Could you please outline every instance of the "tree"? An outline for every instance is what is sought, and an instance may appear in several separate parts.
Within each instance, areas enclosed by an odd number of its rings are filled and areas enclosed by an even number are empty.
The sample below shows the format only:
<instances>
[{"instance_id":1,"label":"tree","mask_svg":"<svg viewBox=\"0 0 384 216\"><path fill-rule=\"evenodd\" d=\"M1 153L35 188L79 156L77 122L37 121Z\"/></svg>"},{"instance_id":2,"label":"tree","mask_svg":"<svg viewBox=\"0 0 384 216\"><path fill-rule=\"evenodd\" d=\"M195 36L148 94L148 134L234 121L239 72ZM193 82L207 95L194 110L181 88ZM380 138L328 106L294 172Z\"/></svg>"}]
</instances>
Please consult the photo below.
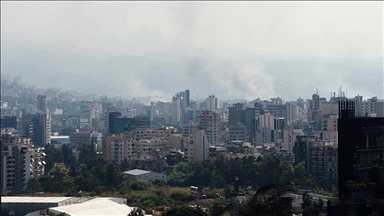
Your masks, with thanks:
<instances>
[{"instance_id":1,"label":"tree","mask_svg":"<svg viewBox=\"0 0 384 216\"><path fill-rule=\"evenodd\" d=\"M200 207L192 207L184 206L182 207L177 207L171 208L171 209L167 211L162 213L162 216L185 216L189 215L198 216L208 216L208 214L203 211Z\"/></svg>"},{"instance_id":2,"label":"tree","mask_svg":"<svg viewBox=\"0 0 384 216\"><path fill-rule=\"evenodd\" d=\"M282 196L288 192L293 191L289 188L281 188L281 186L273 183L269 183L259 188L253 197L244 205L242 207L238 215L244 216L259 215L290 215L290 211L289 207L282 205Z\"/></svg>"},{"instance_id":3,"label":"tree","mask_svg":"<svg viewBox=\"0 0 384 216\"><path fill-rule=\"evenodd\" d=\"M130 216L145 216L144 211L140 208L135 208L127 215Z\"/></svg>"},{"instance_id":4,"label":"tree","mask_svg":"<svg viewBox=\"0 0 384 216\"><path fill-rule=\"evenodd\" d=\"M314 202L309 194L308 194L306 190L302 196L303 200L302 206L303 212L303 216L319 216L320 214L320 212L324 204L324 201L321 199L320 198L318 203Z\"/></svg>"},{"instance_id":5,"label":"tree","mask_svg":"<svg viewBox=\"0 0 384 216\"><path fill-rule=\"evenodd\" d=\"M32 178L29 179L27 185L27 191L32 192L36 192L41 191L42 188L38 180L37 179L32 177Z\"/></svg>"},{"instance_id":6,"label":"tree","mask_svg":"<svg viewBox=\"0 0 384 216\"><path fill-rule=\"evenodd\" d=\"M125 158L120 165L120 170L124 172L125 171L127 171L130 167L130 165L127 159Z\"/></svg>"}]
</instances>

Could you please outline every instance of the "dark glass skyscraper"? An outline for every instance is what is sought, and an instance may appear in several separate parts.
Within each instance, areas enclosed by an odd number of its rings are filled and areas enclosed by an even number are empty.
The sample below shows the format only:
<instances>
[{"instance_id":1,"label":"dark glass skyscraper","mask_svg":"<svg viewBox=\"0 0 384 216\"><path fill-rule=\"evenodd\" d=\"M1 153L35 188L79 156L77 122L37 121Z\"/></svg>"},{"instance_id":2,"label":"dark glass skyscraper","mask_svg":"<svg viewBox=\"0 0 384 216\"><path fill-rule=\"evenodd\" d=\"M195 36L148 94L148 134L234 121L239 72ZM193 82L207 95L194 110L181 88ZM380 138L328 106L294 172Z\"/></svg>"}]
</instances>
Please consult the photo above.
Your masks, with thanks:
<instances>
[{"instance_id":1,"label":"dark glass skyscraper","mask_svg":"<svg viewBox=\"0 0 384 216\"><path fill-rule=\"evenodd\" d=\"M186 104L186 106L190 106L190 90L185 90Z\"/></svg>"},{"instance_id":2,"label":"dark glass skyscraper","mask_svg":"<svg viewBox=\"0 0 384 216\"><path fill-rule=\"evenodd\" d=\"M375 128L384 126L384 118L360 117L355 117L355 106L354 101L339 101L339 108L338 131L338 157L339 173L338 178L339 194L339 198L343 200L349 200L354 199L353 195L346 185L348 180L353 181L358 181L356 172L360 169L361 164L357 158L363 148L364 148L368 151L372 151L372 149L378 149L379 142L368 143L366 132L367 128ZM365 166L364 169L369 169L373 168L373 165ZM369 175L368 174L367 179L372 180Z\"/></svg>"}]
</instances>

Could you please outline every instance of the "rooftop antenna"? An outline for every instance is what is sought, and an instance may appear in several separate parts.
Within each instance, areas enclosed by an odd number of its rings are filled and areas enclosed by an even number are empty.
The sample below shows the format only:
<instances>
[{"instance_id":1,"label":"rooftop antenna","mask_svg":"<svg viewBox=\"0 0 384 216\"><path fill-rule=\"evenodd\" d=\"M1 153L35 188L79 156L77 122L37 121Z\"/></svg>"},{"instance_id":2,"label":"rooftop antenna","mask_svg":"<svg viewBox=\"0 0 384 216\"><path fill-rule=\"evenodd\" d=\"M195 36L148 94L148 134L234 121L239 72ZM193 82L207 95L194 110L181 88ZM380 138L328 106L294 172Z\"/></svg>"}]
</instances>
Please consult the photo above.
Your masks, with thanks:
<instances>
[{"instance_id":1,"label":"rooftop antenna","mask_svg":"<svg viewBox=\"0 0 384 216\"><path fill-rule=\"evenodd\" d=\"M318 89L316 89L316 94L318 94Z\"/></svg>"}]
</instances>

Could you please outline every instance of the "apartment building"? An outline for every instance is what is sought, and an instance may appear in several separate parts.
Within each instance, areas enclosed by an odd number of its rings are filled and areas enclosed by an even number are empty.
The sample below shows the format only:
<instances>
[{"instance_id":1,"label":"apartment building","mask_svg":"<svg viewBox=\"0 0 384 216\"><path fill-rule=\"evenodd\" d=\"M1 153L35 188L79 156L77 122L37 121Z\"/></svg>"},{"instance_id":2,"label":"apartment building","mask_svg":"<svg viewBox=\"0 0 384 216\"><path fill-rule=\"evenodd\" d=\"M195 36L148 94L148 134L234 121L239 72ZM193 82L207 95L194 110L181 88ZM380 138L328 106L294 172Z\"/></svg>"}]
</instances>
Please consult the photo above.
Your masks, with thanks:
<instances>
[{"instance_id":1,"label":"apartment building","mask_svg":"<svg viewBox=\"0 0 384 216\"><path fill-rule=\"evenodd\" d=\"M202 111L200 115L199 116L199 129L200 129L204 130L209 142L212 144L215 144L219 142L220 138L220 114L216 113L212 111Z\"/></svg>"},{"instance_id":2,"label":"apartment building","mask_svg":"<svg viewBox=\"0 0 384 216\"><path fill-rule=\"evenodd\" d=\"M214 95L210 95L210 97L209 95L207 99L206 97L206 109L210 111L214 111L219 109L220 108L219 105L219 99Z\"/></svg>"},{"instance_id":3,"label":"apartment building","mask_svg":"<svg viewBox=\"0 0 384 216\"><path fill-rule=\"evenodd\" d=\"M209 146L208 138L205 133L204 130L196 130L193 135L190 136L190 141L187 148L186 155L188 161L191 162L207 160L209 156Z\"/></svg>"},{"instance_id":4,"label":"apartment building","mask_svg":"<svg viewBox=\"0 0 384 216\"><path fill-rule=\"evenodd\" d=\"M321 130L326 131L337 131L337 115L334 115L331 114L327 115L323 115L322 119Z\"/></svg>"},{"instance_id":5,"label":"apartment building","mask_svg":"<svg viewBox=\"0 0 384 216\"><path fill-rule=\"evenodd\" d=\"M313 141L311 147L310 160L307 162L310 163L310 168L309 173L313 176L315 180L320 181L324 179L328 182L337 183L338 175L337 176L338 168L338 162L337 146L333 142L327 141Z\"/></svg>"},{"instance_id":6,"label":"apartment building","mask_svg":"<svg viewBox=\"0 0 384 216\"><path fill-rule=\"evenodd\" d=\"M135 145L134 147L134 134L122 134L116 135L112 134L112 135L106 137L102 137L102 156L106 159L114 162L115 165L120 165L121 163L125 159L129 160L133 157Z\"/></svg>"},{"instance_id":7,"label":"apartment building","mask_svg":"<svg viewBox=\"0 0 384 216\"><path fill-rule=\"evenodd\" d=\"M228 127L229 131L229 141L238 141L236 140L244 141L244 142L248 141L247 138L247 133L246 126L241 124L240 125L234 126L230 126Z\"/></svg>"},{"instance_id":8,"label":"apartment building","mask_svg":"<svg viewBox=\"0 0 384 216\"><path fill-rule=\"evenodd\" d=\"M22 136L24 136L31 137L32 141L33 142L35 146L44 146L48 143L50 143L51 127L51 118L50 114L46 114L38 113L34 114L28 113L23 116L22 131Z\"/></svg>"},{"instance_id":9,"label":"apartment building","mask_svg":"<svg viewBox=\"0 0 384 216\"><path fill-rule=\"evenodd\" d=\"M18 137L12 134L2 134L1 141L2 152L1 155L1 187L2 191L7 193L11 192L18 193L26 191L28 182L30 178L39 178L44 175L45 169L45 159L44 147L34 147L32 143L31 138L23 137Z\"/></svg>"}]
</instances>

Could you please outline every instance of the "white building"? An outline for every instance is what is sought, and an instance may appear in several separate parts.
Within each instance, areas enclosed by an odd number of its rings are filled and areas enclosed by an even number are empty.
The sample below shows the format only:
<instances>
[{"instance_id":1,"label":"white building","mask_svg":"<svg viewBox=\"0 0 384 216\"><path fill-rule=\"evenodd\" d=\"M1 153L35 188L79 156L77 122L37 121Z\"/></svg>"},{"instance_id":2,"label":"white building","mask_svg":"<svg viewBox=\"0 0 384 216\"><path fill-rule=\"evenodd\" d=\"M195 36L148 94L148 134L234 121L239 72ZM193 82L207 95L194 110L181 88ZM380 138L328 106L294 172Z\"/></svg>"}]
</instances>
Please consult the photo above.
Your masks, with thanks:
<instances>
[{"instance_id":1,"label":"white building","mask_svg":"<svg viewBox=\"0 0 384 216\"><path fill-rule=\"evenodd\" d=\"M1 187L2 191L7 193L12 192L18 193L27 190L27 184L30 178L39 178L44 175L45 167L45 160L44 162L45 155L43 147L35 147L33 146L30 138L22 137L18 137L12 134L2 134L1 141L2 145L1 160Z\"/></svg>"},{"instance_id":2,"label":"white building","mask_svg":"<svg viewBox=\"0 0 384 216\"><path fill-rule=\"evenodd\" d=\"M171 118L171 123L173 124L177 124L181 122L181 97L178 95L177 95L172 98L172 102L171 113L172 111Z\"/></svg>"},{"instance_id":3,"label":"white building","mask_svg":"<svg viewBox=\"0 0 384 216\"><path fill-rule=\"evenodd\" d=\"M164 174L154 172L150 171L142 170L138 169L134 169L134 170L125 171L124 173L130 178L138 180L147 181L153 181L158 180L167 182L167 176Z\"/></svg>"},{"instance_id":4,"label":"white building","mask_svg":"<svg viewBox=\"0 0 384 216\"><path fill-rule=\"evenodd\" d=\"M213 95L210 95L206 100L206 109L210 111L214 111L219 109L219 99Z\"/></svg>"},{"instance_id":5,"label":"white building","mask_svg":"<svg viewBox=\"0 0 384 216\"><path fill-rule=\"evenodd\" d=\"M63 214L67 216L86 215L102 216L106 215L125 216L136 208L128 206L127 200L123 198L109 197L30 197L10 196L8 197L1 197L1 203L2 205L1 210L8 215L19 215L36 216L41 215L40 211L44 209L55 215Z\"/></svg>"}]
</instances>

